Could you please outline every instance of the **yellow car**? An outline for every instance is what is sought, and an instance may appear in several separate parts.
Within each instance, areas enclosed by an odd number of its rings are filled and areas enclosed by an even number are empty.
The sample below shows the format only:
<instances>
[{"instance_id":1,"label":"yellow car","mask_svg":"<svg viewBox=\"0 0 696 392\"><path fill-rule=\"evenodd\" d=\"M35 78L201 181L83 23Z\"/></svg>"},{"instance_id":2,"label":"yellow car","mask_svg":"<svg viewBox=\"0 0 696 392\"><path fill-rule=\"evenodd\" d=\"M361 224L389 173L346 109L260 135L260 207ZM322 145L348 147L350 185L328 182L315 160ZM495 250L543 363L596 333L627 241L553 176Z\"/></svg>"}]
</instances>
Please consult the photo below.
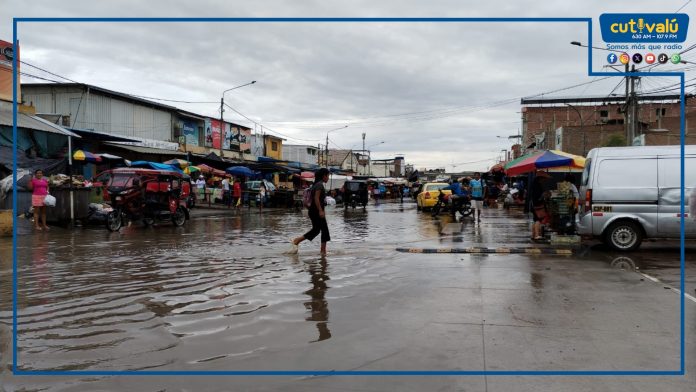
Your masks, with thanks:
<instances>
[{"instance_id":1,"label":"yellow car","mask_svg":"<svg viewBox=\"0 0 696 392\"><path fill-rule=\"evenodd\" d=\"M437 202L441 189L446 187L450 184L444 183L438 183L427 183L423 185L422 190L418 195L416 200L417 202L417 210L427 210L432 208ZM445 190L441 193L447 194L451 194L451 190Z\"/></svg>"}]
</instances>

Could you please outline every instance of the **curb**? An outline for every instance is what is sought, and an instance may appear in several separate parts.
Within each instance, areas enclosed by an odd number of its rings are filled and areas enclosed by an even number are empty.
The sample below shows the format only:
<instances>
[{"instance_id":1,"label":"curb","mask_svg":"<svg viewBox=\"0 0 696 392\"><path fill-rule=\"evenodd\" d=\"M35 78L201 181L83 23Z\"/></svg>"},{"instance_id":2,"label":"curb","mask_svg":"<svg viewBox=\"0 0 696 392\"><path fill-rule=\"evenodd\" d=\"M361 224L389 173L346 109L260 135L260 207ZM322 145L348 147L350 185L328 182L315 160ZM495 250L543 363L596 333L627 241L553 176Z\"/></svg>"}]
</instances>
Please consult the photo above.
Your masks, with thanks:
<instances>
[{"instance_id":1,"label":"curb","mask_svg":"<svg viewBox=\"0 0 696 392\"><path fill-rule=\"evenodd\" d=\"M574 251L570 249L529 248L492 248L473 247L469 248L397 248L395 251L405 253L430 254L516 254L545 255L573 255Z\"/></svg>"}]
</instances>

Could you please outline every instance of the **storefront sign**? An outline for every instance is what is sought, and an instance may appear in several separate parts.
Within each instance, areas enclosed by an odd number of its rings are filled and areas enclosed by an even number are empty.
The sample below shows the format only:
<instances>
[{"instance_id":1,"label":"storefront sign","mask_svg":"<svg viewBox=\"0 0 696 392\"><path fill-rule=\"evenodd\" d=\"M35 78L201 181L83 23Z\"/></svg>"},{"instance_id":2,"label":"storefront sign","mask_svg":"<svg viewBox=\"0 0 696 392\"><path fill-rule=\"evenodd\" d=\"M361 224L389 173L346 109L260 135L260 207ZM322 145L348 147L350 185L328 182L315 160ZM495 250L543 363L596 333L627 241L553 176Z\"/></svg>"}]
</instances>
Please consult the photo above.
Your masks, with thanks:
<instances>
[{"instance_id":1,"label":"storefront sign","mask_svg":"<svg viewBox=\"0 0 696 392\"><path fill-rule=\"evenodd\" d=\"M13 77L12 70L13 58L17 55L18 72L19 74L19 49L16 50L10 42L0 40L0 69L0 94L0 100L12 101L13 96L12 81ZM18 73L17 86L17 96L21 98L20 81L20 77Z\"/></svg>"}]
</instances>

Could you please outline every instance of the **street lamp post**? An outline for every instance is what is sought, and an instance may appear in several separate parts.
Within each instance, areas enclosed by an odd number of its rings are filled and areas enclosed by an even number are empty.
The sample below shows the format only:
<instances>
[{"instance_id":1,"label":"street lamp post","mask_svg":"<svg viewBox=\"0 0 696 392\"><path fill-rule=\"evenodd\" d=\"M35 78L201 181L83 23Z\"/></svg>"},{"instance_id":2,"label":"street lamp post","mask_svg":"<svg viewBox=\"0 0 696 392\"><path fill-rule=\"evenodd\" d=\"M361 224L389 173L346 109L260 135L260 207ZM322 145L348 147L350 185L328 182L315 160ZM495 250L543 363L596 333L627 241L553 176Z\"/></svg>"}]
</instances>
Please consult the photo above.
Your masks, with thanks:
<instances>
[{"instance_id":1,"label":"street lamp post","mask_svg":"<svg viewBox=\"0 0 696 392\"><path fill-rule=\"evenodd\" d=\"M244 87L250 85L257 83L255 80L251 81L251 82L231 88L223 91L221 95L220 106L220 134L219 138L220 146L219 151L220 149L220 156L222 160L224 156L223 153L223 144L224 122L223 118L224 108L224 94L229 91ZM241 142L240 144L240 159L241 157Z\"/></svg>"},{"instance_id":2,"label":"street lamp post","mask_svg":"<svg viewBox=\"0 0 696 392\"><path fill-rule=\"evenodd\" d=\"M348 127L348 125L345 125L345 126L330 130L326 132L326 137L325 154L325 158L324 162L326 167L328 168L329 164L328 160L329 154L328 152L329 148L329 141L328 137L329 133L339 130L344 129Z\"/></svg>"}]
</instances>

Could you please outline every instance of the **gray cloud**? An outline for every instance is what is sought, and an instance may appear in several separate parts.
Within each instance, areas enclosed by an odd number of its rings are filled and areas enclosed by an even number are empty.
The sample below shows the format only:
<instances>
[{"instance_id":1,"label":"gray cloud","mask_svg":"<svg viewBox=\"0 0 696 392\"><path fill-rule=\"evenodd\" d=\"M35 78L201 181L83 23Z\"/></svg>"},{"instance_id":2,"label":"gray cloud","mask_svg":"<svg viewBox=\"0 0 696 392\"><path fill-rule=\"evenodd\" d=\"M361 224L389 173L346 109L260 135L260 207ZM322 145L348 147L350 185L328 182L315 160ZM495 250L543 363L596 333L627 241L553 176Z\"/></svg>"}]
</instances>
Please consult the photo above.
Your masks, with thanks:
<instances>
[{"instance_id":1,"label":"gray cloud","mask_svg":"<svg viewBox=\"0 0 696 392\"><path fill-rule=\"evenodd\" d=\"M22 59L76 80L134 94L182 100L219 101L221 90L256 79L259 83L226 94L226 101L243 113L277 131L298 139L289 142L322 143L328 130L350 122L351 127L330 134L332 142L343 147L361 146L361 132L367 133L367 145L386 141L374 148L373 156L388 157L401 152L418 167L433 167L495 158L510 143L495 136L515 134L520 125L519 101L514 99L588 81L586 51L568 44L574 40L586 41L586 26L581 23L466 24L457 23L62 23L20 24ZM597 0L578 2L494 1L388 2L284 1L244 2L181 1L57 2L42 0L29 3L13 0L2 12L5 21L10 21L8 10L23 16L445 16L496 16L597 17L602 12L670 12L681 6L683 2L618 1L606 4ZM606 94L619 82L617 77L557 94ZM217 116L218 104L174 104L199 113ZM11 39L11 24L5 23L0 30L0 38ZM485 169L492 161L456 167L460 169ZM595 55L595 69L601 68L605 59L600 52ZM245 120L227 110L225 118L247 124ZM490 103L509 99L508 104L491 107ZM596 21L594 41L601 40ZM407 116L383 117L402 113L421 113Z\"/></svg>"}]
</instances>

